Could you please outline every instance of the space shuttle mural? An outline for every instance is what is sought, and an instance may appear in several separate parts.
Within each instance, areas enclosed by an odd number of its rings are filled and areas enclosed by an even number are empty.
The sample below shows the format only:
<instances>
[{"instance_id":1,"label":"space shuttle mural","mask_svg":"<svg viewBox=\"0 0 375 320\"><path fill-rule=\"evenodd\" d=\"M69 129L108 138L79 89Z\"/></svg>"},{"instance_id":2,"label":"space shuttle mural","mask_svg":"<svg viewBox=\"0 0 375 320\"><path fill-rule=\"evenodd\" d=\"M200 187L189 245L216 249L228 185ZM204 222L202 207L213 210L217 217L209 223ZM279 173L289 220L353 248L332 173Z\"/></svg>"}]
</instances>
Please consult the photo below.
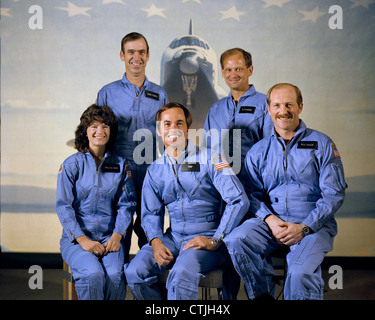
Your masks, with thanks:
<instances>
[{"instance_id":1,"label":"space shuttle mural","mask_svg":"<svg viewBox=\"0 0 375 320\"><path fill-rule=\"evenodd\" d=\"M161 61L161 77L160 84L167 92L169 102L179 102L189 109L192 114L193 119L192 128L196 129L203 128L208 111L213 104L220 99L228 95L223 88L218 85L218 74L222 74L219 68L219 63L215 52L208 42L193 34L193 23L190 19L189 28L189 33L176 38L173 40L163 53ZM66 142L68 146L74 147L74 138Z\"/></svg>"},{"instance_id":2,"label":"space shuttle mural","mask_svg":"<svg viewBox=\"0 0 375 320\"><path fill-rule=\"evenodd\" d=\"M218 85L217 81L219 72L217 55L211 46L203 38L194 35L192 19L190 21L189 30L189 34L175 38L165 50L161 60L161 77L160 84L167 92L169 101L177 102L181 103L191 111L193 118L193 122L192 127L197 129L203 127L207 113L212 104L227 95L223 88Z\"/></svg>"}]
</instances>

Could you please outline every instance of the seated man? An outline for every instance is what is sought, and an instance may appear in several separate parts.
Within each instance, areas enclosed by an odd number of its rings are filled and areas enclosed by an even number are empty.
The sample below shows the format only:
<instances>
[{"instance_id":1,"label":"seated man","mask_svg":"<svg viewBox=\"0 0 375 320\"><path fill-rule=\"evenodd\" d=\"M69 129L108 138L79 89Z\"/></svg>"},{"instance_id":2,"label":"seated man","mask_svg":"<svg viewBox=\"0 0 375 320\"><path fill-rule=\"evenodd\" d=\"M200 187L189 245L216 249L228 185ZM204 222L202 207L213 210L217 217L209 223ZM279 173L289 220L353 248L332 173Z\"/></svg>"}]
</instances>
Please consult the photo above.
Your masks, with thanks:
<instances>
[{"instance_id":1,"label":"seated man","mask_svg":"<svg viewBox=\"0 0 375 320\"><path fill-rule=\"evenodd\" d=\"M333 240L337 232L337 227L334 215L344 201L346 184L340 155L333 141L327 136L317 131L308 128L299 117L303 107L301 91L291 84L278 84L270 89L267 96L268 110L274 123L274 131L272 135L255 144L246 156L245 163L248 179L245 188L250 200L250 211L255 216L247 220L224 239L236 270L244 281L247 292L251 299L267 293L264 268L261 255L270 253L283 246L288 246L290 250L286 257L288 270L284 291L284 299L323 299L324 283L322 279L320 266L325 256L333 247Z\"/></svg>"},{"instance_id":2,"label":"seated man","mask_svg":"<svg viewBox=\"0 0 375 320\"><path fill-rule=\"evenodd\" d=\"M171 268L166 285L169 300L192 300L198 298L198 284L204 274L220 266L225 260L226 249L222 241L240 222L248 209L249 203L244 189L229 165L220 156L210 157L205 150L200 150L188 140L188 130L192 121L189 111L182 105L175 103L168 103L156 113L157 131L163 140L166 149L163 155L148 168L142 191L142 224L149 241L137 254L130 264L125 265L125 273L128 285L136 299L162 299L158 284L158 275ZM163 235L164 206L168 208L170 219L170 228ZM224 213L221 206L222 199L227 203Z\"/></svg>"}]
</instances>

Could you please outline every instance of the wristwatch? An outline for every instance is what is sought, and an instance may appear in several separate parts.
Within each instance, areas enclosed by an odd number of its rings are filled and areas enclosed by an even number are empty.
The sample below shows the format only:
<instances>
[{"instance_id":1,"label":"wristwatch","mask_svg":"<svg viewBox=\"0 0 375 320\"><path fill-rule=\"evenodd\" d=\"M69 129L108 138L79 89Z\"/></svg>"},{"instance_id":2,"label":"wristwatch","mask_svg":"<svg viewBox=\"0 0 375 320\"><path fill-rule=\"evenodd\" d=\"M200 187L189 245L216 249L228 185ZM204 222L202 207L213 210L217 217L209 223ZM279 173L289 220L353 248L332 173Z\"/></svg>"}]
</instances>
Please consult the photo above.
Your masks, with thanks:
<instances>
[{"instance_id":1,"label":"wristwatch","mask_svg":"<svg viewBox=\"0 0 375 320\"><path fill-rule=\"evenodd\" d=\"M306 236L310 234L311 233L311 229L306 225L302 223L300 225L302 229L303 235Z\"/></svg>"},{"instance_id":2,"label":"wristwatch","mask_svg":"<svg viewBox=\"0 0 375 320\"><path fill-rule=\"evenodd\" d=\"M212 239L211 237L211 244L212 244L217 248L221 245L222 241L219 239L213 237Z\"/></svg>"}]
</instances>

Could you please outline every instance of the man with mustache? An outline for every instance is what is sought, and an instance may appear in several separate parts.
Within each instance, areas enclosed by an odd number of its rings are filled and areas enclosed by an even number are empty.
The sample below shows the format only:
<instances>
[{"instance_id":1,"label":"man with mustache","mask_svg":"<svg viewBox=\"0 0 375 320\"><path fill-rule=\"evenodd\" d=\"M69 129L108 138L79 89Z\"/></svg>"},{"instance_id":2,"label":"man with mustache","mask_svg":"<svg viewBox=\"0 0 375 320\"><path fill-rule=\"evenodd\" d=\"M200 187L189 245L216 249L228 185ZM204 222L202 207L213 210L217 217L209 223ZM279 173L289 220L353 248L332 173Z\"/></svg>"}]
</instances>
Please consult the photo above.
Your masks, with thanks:
<instances>
[{"instance_id":1,"label":"man with mustache","mask_svg":"<svg viewBox=\"0 0 375 320\"><path fill-rule=\"evenodd\" d=\"M155 115L159 108L163 106L167 101L167 94L163 88L149 81L145 74L146 66L150 56L149 47L146 38L141 34L133 32L128 34L122 39L121 44L120 58L125 63L125 73L121 80L116 81L106 85L98 92L97 101L97 105L106 105L112 108L118 119L118 133L116 143L116 149L117 153L126 158L130 163L137 199L136 220L134 224L134 230L138 237L138 244L140 248L147 242L144 232L140 225L140 210L142 183L148 166L156 159L155 133ZM127 251L126 256L126 261L129 261L129 253L132 230L132 223L126 234ZM142 154L144 148L137 148L141 143L146 144L146 149L154 151L150 159L145 159Z\"/></svg>"},{"instance_id":2,"label":"man with mustache","mask_svg":"<svg viewBox=\"0 0 375 320\"><path fill-rule=\"evenodd\" d=\"M198 296L198 284L203 275L219 266L225 261L226 249L222 242L232 229L237 226L249 208L248 198L243 187L229 165L219 155L213 156L207 153L207 149L200 149L188 140L188 130L192 122L190 112L179 103L168 103L156 113L157 131L164 143L165 153L149 167L143 184L142 203L142 225L150 242L140 250L130 264L125 266L126 281L137 300L161 299L162 295L158 285L158 275L163 273L165 269L171 269L166 284L169 300L196 300ZM168 210L170 218L170 227L164 234L163 230L165 205ZM222 209L222 200L226 203L225 210Z\"/></svg>"},{"instance_id":3,"label":"man with mustache","mask_svg":"<svg viewBox=\"0 0 375 320\"><path fill-rule=\"evenodd\" d=\"M337 232L337 227L334 214L340 207L344 200L346 184L340 155L333 141L323 133L307 128L299 116L303 108L302 94L298 87L287 83L274 85L268 92L267 98L268 110L274 124L274 132L268 137L255 144L246 155L245 166L247 180L244 185L250 201L250 212L254 215L224 239L236 270L244 281L250 299L267 294L267 284L264 277L265 273L261 255L269 254L282 246L290 251L286 256L288 269L284 292L284 299L323 299L324 282L321 276L321 264L325 256L333 247L333 240Z\"/></svg>"}]
</instances>

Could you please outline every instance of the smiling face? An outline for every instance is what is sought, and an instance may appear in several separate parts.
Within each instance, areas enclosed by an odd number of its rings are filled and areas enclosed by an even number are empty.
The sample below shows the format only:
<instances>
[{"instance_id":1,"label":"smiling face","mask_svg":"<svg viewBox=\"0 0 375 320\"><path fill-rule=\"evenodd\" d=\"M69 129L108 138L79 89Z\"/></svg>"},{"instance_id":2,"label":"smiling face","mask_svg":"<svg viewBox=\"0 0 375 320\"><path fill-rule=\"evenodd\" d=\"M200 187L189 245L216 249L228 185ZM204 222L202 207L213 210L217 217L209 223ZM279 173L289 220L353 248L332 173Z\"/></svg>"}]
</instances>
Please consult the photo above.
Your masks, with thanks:
<instances>
[{"instance_id":1,"label":"smiling face","mask_svg":"<svg viewBox=\"0 0 375 320\"><path fill-rule=\"evenodd\" d=\"M299 115L302 111L303 107L303 103L298 104L296 90L292 86L288 85L282 85L274 88L271 92L270 97L270 101L268 106L268 110L274 124L276 132L284 139L289 140L293 137L296 129L299 125Z\"/></svg>"},{"instance_id":2,"label":"smiling face","mask_svg":"<svg viewBox=\"0 0 375 320\"><path fill-rule=\"evenodd\" d=\"M162 138L166 149L169 155L176 157L183 151L187 144L188 131L188 127L185 116L184 112L181 108L176 107L163 111L161 114L160 124L158 127L158 133Z\"/></svg>"},{"instance_id":3,"label":"smiling face","mask_svg":"<svg viewBox=\"0 0 375 320\"><path fill-rule=\"evenodd\" d=\"M249 87L249 78L252 74L253 70L253 66L247 67L246 64L245 59L242 53L238 52L236 54L230 55L225 58L223 62L222 75L225 81L230 88L232 92L235 91L246 92Z\"/></svg>"},{"instance_id":4,"label":"smiling face","mask_svg":"<svg viewBox=\"0 0 375 320\"><path fill-rule=\"evenodd\" d=\"M110 127L107 125L101 122L93 120L87 128L87 135L89 142L89 149L94 150L96 150L105 147L105 146L108 142L110 137Z\"/></svg>"},{"instance_id":5,"label":"smiling face","mask_svg":"<svg viewBox=\"0 0 375 320\"><path fill-rule=\"evenodd\" d=\"M129 41L124 44L123 50L120 51L120 56L121 60L125 62L125 67L127 75L136 76L144 75L146 66L149 59L149 53L147 50L147 45L144 39L141 38L133 41Z\"/></svg>"}]
</instances>

